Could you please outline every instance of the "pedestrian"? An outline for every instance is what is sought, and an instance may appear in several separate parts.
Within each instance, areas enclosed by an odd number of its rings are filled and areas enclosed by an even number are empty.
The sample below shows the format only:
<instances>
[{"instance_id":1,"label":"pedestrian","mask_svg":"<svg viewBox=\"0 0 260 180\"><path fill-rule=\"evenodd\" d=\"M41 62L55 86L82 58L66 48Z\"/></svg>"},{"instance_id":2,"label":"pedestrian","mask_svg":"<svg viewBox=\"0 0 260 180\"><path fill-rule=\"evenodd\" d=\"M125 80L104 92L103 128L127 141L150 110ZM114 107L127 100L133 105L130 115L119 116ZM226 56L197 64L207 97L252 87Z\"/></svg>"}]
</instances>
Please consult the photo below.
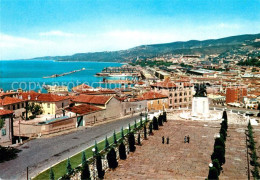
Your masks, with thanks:
<instances>
[{"instance_id":1,"label":"pedestrian","mask_svg":"<svg viewBox=\"0 0 260 180\"><path fill-rule=\"evenodd\" d=\"M189 144L190 139L189 134L187 137L187 141Z\"/></svg>"},{"instance_id":2,"label":"pedestrian","mask_svg":"<svg viewBox=\"0 0 260 180\"><path fill-rule=\"evenodd\" d=\"M164 144L164 141L165 139L163 135L162 140L162 144Z\"/></svg>"},{"instance_id":3,"label":"pedestrian","mask_svg":"<svg viewBox=\"0 0 260 180\"><path fill-rule=\"evenodd\" d=\"M169 144L169 137L167 137L167 144Z\"/></svg>"},{"instance_id":4,"label":"pedestrian","mask_svg":"<svg viewBox=\"0 0 260 180\"><path fill-rule=\"evenodd\" d=\"M187 137L185 135L184 142L185 144L187 140Z\"/></svg>"}]
</instances>

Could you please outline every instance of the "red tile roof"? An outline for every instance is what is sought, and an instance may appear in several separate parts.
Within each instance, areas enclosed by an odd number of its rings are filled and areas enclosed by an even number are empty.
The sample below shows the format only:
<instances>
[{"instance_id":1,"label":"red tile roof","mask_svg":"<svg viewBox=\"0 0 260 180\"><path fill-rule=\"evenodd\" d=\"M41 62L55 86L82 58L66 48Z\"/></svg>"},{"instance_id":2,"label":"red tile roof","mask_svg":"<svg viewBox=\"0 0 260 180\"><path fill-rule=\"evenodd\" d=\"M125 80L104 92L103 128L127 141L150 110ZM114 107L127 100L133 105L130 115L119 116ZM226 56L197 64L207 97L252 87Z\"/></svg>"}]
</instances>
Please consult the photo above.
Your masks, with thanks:
<instances>
[{"instance_id":1,"label":"red tile roof","mask_svg":"<svg viewBox=\"0 0 260 180\"><path fill-rule=\"evenodd\" d=\"M46 93L47 94L41 93L43 94L32 91L29 91L31 92L23 92L18 95L21 95L23 99L32 101L49 102L56 102L61 101L67 99L69 99L69 97L65 96L59 96L54 94Z\"/></svg>"},{"instance_id":2,"label":"red tile roof","mask_svg":"<svg viewBox=\"0 0 260 180\"><path fill-rule=\"evenodd\" d=\"M0 116L4 115L11 114L14 112L10 110L6 110L0 109Z\"/></svg>"},{"instance_id":3,"label":"red tile roof","mask_svg":"<svg viewBox=\"0 0 260 180\"><path fill-rule=\"evenodd\" d=\"M143 94L139 97L145 100L160 99L164 98L168 98L168 96L158 93L154 92L147 92Z\"/></svg>"},{"instance_id":4,"label":"red tile roof","mask_svg":"<svg viewBox=\"0 0 260 180\"><path fill-rule=\"evenodd\" d=\"M171 88L177 87L177 85L176 84L172 82L166 82L168 81L164 82L166 81L162 82L158 82L154 84L150 85L156 87Z\"/></svg>"},{"instance_id":5,"label":"red tile roof","mask_svg":"<svg viewBox=\"0 0 260 180\"><path fill-rule=\"evenodd\" d=\"M82 92L86 91L90 89L93 89L93 87L87 85L83 83L83 84L76 86L72 88L72 91L77 92Z\"/></svg>"},{"instance_id":6,"label":"red tile roof","mask_svg":"<svg viewBox=\"0 0 260 180\"><path fill-rule=\"evenodd\" d=\"M0 99L0 106L3 105L7 105L14 104L22 102L24 102L24 100L16 98L5 96L7 97L5 97L2 99Z\"/></svg>"},{"instance_id":7,"label":"red tile roof","mask_svg":"<svg viewBox=\"0 0 260 180\"><path fill-rule=\"evenodd\" d=\"M65 109L65 110L73 112L79 114L85 114L97 111L104 110L100 108L95 106L86 104L82 104L82 105L75 106L73 107L69 107Z\"/></svg>"},{"instance_id":8,"label":"red tile roof","mask_svg":"<svg viewBox=\"0 0 260 180\"><path fill-rule=\"evenodd\" d=\"M81 94L81 95L73 97L72 96L72 101L77 102L92 104L106 105L105 104L113 97L111 96L92 95L87 95Z\"/></svg>"}]
</instances>

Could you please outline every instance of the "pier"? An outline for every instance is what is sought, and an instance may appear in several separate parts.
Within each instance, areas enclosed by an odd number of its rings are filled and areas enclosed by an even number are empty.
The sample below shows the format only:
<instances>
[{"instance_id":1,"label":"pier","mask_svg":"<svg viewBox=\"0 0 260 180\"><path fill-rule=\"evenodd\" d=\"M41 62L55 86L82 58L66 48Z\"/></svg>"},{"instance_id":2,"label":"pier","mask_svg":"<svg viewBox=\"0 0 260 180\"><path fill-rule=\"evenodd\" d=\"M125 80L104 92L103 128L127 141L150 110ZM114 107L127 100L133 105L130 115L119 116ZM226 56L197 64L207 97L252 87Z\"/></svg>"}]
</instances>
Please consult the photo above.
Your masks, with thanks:
<instances>
[{"instance_id":1,"label":"pier","mask_svg":"<svg viewBox=\"0 0 260 180\"><path fill-rule=\"evenodd\" d=\"M86 68L81 68L83 69L75 70L68 72L60 74L55 74L50 76L46 76L42 78L54 78L63 76L71 74L82 71L86 70L84 69Z\"/></svg>"}]
</instances>

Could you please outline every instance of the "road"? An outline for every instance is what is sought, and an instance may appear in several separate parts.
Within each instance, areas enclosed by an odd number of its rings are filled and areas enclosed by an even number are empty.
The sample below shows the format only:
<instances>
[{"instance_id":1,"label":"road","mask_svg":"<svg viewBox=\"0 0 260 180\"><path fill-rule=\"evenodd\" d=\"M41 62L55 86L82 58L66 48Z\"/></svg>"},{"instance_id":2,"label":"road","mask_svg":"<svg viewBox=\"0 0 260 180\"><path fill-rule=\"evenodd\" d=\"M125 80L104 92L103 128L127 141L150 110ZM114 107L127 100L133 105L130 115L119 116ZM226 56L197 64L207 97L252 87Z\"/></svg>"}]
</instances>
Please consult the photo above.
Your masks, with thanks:
<instances>
[{"instance_id":1,"label":"road","mask_svg":"<svg viewBox=\"0 0 260 180\"><path fill-rule=\"evenodd\" d=\"M4 162L0 164L0 179L26 179L26 168L29 167L29 177L33 177L43 170L53 165L58 162L63 160L93 145L95 140L99 141L103 140L107 134L108 136L112 135L114 130L118 133L123 125L123 127L128 127L128 123L133 124L135 119L140 119L140 116L136 115L132 117L129 117L114 121L75 131L71 133L65 135L61 135L48 138L40 138L32 140L26 143L19 147L22 151L19 153L17 158L13 160Z\"/></svg>"}]
</instances>

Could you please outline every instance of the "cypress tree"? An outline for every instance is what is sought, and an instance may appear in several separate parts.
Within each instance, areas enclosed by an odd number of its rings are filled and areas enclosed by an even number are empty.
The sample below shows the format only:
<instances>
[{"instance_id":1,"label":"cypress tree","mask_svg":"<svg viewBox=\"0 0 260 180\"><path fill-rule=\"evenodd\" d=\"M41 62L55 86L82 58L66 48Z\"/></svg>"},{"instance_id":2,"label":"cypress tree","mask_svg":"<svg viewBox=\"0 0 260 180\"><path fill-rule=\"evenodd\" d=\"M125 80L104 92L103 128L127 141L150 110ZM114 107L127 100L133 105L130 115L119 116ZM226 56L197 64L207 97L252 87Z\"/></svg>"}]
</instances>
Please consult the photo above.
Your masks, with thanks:
<instances>
[{"instance_id":1,"label":"cypress tree","mask_svg":"<svg viewBox=\"0 0 260 180\"><path fill-rule=\"evenodd\" d=\"M131 127L129 122L128 127L128 133L132 132L131 131Z\"/></svg>"},{"instance_id":2,"label":"cypress tree","mask_svg":"<svg viewBox=\"0 0 260 180\"><path fill-rule=\"evenodd\" d=\"M167 122L167 117L166 112L163 112L163 118L164 122Z\"/></svg>"},{"instance_id":3,"label":"cypress tree","mask_svg":"<svg viewBox=\"0 0 260 180\"><path fill-rule=\"evenodd\" d=\"M122 126L121 131L121 138L124 139L124 131Z\"/></svg>"},{"instance_id":4,"label":"cypress tree","mask_svg":"<svg viewBox=\"0 0 260 180\"><path fill-rule=\"evenodd\" d=\"M82 153L82 166L85 162L86 164L86 159L85 152L84 150Z\"/></svg>"},{"instance_id":5,"label":"cypress tree","mask_svg":"<svg viewBox=\"0 0 260 180\"><path fill-rule=\"evenodd\" d=\"M141 116L140 121L140 127L143 125L142 118Z\"/></svg>"},{"instance_id":6,"label":"cypress tree","mask_svg":"<svg viewBox=\"0 0 260 180\"><path fill-rule=\"evenodd\" d=\"M53 171L52 166L50 169L49 180L55 180L54 172Z\"/></svg>"},{"instance_id":7,"label":"cypress tree","mask_svg":"<svg viewBox=\"0 0 260 180\"><path fill-rule=\"evenodd\" d=\"M105 141L105 145L104 149L107 150L109 147L109 143L106 135Z\"/></svg>"},{"instance_id":8,"label":"cypress tree","mask_svg":"<svg viewBox=\"0 0 260 180\"><path fill-rule=\"evenodd\" d=\"M126 151L125 146L123 142L121 142L121 144L119 146L119 153L120 159L124 160L128 157L126 155Z\"/></svg>"},{"instance_id":9,"label":"cypress tree","mask_svg":"<svg viewBox=\"0 0 260 180\"><path fill-rule=\"evenodd\" d=\"M131 132L129 135L128 139L129 147L130 152L134 152L136 148L135 145L135 138L133 133Z\"/></svg>"},{"instance_id":10,"label":"cypress tree","mask_svg":"<svg viewBox=\"0 0 260 180\"><path fill-rule=\"evenodd\" d=\"M70 159L69 157L67 160L67 165L66 170L67 168L67 174L70 175L73 173L73 170L71 166Z\"/></svg>"},{"instance_id":11,"label":"cypress tree","mask_svg":"<svg viewBox=\"0 0 260 180\"><path fill-rule=\"evenodd\" d=\"M95 141L95 154L99 154L97 153L99 152L96 140Z\"/></svg>"},{"instance_id":12,"label":"cypress tree","mask_svg":"<svg viewBox=\"0 0 260 180\"><path fill-rule=\"evenodd\" d=\"M227 114L226 109L224 112L223 110L223 114L222 118L225 120L227 120Z\"/></svg>"},{"instance_id":13,"label":"cypress tree","mask_svg":"<svg viewBox=\"0 0 260 180\"><path fill-rule=\"evenodd\" d=\"M214 168L215 167L217 169L218 175L219 176L221 171L221 167L219 163L218 159L214 159L212 162Z\"/></svg>"},{"instance_id":14,"label":"cypress tree","mask_svg":"<svg viewBox=\"0 0 260 180\"><path fill-rule=\"evenodd\" d=\"M90 173L89 166L87 162L86 162L82 165L81 176L81 180L90 180L91 178L90 177Z\"/></svg>"},{"instance_id":15,"label":"cypress tree","mask_svg":"<svg viewBox=\"0 0 260 180\"><path fill-rule=\"evenodd\" d=\"M117 139L115 129L113 135L113 140L114 144L117 144Z\"/></svg>"},{"instance_id":16,"label":"cypress tree","mask_svg":"<svg viewBox=\"0 0 260 180\"><path fill-rule=\"evenodd\" d=\"M152 129L153 131L153 126L152 122L150 122L149 127L149 135L152 135L153 134Z\"/></svg>"},{"instance_id":17,"label":"cypress tree","mask_svg":"<svg viewBox=\"0 0 260 180\"><path fill-rule=\"evenodd\" d=\"M211 180L217 180L218 178L218 172L216 168L215 167L211 167L209 168L209 172L208 179Z\"/></svg>"},{"instance_id":18,"label":"cypress tree","mask_svg":"<svg viewBox=\"0 0 260 180\"><path fill-rule=\"evenodd\" d=\"M135 119L134 128L135 129L137 129L137 124Z\"/></svg>"},{"instance_id":19,"label":"cypress tree","mask_svg":"<svg viewBox=\"0 0 260 180\"><path fill-rule=\"evenodd\" d=\"M215 148L214 146L214 151L212 155L211 156L211 160L213 161L214 159L218 159L220 165L222 166L225 162L225 149L221 146L216 146Z\"/></svg>"},{"instance_id":20,"label":"cypress tree","mask_svg":"<svg viewBox=\"0 0 260 180\"><path fill-rule=\"evenodd\" d=\"M223 137L221 136L220 138L216 138L215 140L214 147L218 146L222 146L225 150L225 143Z\"/></svg>"},{"instance_id":21,"label":"cypress tree","mask_svg":"<svg viewBox=\"0 0 260 180\"><path fill-rule=\"evenodd\" d=\"M101 157L102 156L98 155L96 157L96 166L98 173L98 177L101 179L105 178L104 177L105 172L102 167L102 162Z\"/></svg>"},{"instance_id":22,"label":"cypress tree","mask_svg":"<svg viewBox=\"0 0 260 180\"><path fill-rule=\"evenodd\" d=\"M153 128L154 130L158 130L159 129L158 124L157 118L155 117L153 117Z\"/></svg>"},{"instance_id":23,"label":"cypress tree","mask_svg":"<svg viewBox=\"0 0 260 180\"><path fill-rule=\"evenodd\" d=\"M144 138L146 141L147 137L147 133L146 124L144 124Z\"/></svg>"},{"instance_id":24,"label":"cypress tree","mask_svg":"<svg viewBox=\"0 0 260 180\"><path fill-rule=\"evenodd\" d=\"M116 157L116 153L114 149L115 148L110 148L112 149L108 152L107 157L109 168L114 169L118 166L118 163Z\"/></svg>"},{"instance_id":25,"label":"cypress tree","mask_svg":"<svg viewBox=\"0 0 260 180\"><path fill-rule=\"evenodd\" d=\"M163 120L161 119L163 119L162 115L159 115L158 120L158 124L159 126L163 126Z\"/></svg>"},{"instance_id":26,"label":"cypress tree","mask_svg":"<svg viewBox=\"0 0 260 180\"><path fill-rule=\"evenodd\" d=\"M138 145L141 145L141 140L140 133L138 133L138 140L137 138Z\"/></svg>"}]
</instances>

